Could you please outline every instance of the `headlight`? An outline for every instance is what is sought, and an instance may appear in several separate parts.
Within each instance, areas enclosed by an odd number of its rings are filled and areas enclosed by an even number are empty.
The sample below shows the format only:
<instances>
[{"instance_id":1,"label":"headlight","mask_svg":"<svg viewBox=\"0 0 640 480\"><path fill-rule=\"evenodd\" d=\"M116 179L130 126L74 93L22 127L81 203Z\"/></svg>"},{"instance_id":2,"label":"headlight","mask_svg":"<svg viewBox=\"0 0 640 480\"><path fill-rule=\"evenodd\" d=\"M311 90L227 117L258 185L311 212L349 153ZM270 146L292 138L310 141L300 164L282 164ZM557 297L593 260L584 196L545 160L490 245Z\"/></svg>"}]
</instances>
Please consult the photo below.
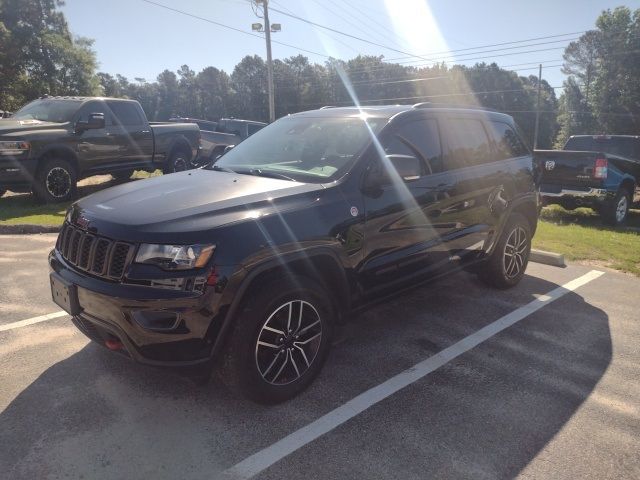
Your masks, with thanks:
<instances>
[{"instance_id":1,"label":"headlight","mask_svg":"<svg viewBox=\"0 0 640 480\"><path fill-rule=\"evenodd\" d=\"M24 153L30 149L30 143L23 141L0 141L0 155L18 155Z\"/></svg>"},{"instance_id":2,"label":"headlight","mask_svg":"<svg viewBox=\"0 0 640 480\"><path fill-rule=\"evenodd\" d=\"M137 263L156 265L165 270L184 270L204 267L212 255L216 245L172 245L142 244L139 249L135 261Z\"/></svg>"}]
</instances>

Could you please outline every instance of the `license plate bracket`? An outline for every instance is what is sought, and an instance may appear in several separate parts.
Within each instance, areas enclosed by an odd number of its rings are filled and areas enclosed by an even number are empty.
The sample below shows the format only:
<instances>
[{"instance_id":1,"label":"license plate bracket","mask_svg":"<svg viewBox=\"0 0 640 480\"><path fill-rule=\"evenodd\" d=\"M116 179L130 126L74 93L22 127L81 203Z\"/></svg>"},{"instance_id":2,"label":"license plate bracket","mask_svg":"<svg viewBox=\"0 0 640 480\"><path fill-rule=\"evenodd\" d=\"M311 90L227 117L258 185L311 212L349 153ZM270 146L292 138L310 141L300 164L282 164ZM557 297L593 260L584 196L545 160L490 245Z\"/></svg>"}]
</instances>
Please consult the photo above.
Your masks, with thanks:
<instances>
[{"instance_id":1,"label":"license plate bracket","mask_svg":"<svg viewBox=\"0 0 640 480\"><path fill-rule=\"evenodd\" d=\"M74 316L78 315L81 311L78 299L77 288L74 284L68 282L53 271L50 275L51 292L53 301L64 310L71 315Z\"/></svg>"}]
</instances>

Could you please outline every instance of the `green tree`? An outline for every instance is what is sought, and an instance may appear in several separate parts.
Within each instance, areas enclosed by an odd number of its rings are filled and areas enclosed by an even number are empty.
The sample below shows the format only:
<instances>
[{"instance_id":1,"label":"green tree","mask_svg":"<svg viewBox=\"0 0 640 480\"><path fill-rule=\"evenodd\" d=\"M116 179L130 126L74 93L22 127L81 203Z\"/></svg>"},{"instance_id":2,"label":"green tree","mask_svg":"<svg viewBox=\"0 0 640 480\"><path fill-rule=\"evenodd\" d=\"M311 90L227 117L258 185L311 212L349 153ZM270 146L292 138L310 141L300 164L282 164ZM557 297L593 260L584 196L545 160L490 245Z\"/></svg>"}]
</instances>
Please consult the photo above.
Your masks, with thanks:
<instances>
[{"instance_id":1,"label":"green tree","mask_svg":"<svg viewBox=\"0 0 640 480\"><path fill-rule=\"evenodd\" d=\"M0 92L4 109L16 109L27 101L46 93L53 95L91 95L99 93L99 79L95 76L96 62L95 54L92 49L92 40L72 37L63 14L58 8L64 3L60 0L0 0Z\"/></svg>"}]
</instances>

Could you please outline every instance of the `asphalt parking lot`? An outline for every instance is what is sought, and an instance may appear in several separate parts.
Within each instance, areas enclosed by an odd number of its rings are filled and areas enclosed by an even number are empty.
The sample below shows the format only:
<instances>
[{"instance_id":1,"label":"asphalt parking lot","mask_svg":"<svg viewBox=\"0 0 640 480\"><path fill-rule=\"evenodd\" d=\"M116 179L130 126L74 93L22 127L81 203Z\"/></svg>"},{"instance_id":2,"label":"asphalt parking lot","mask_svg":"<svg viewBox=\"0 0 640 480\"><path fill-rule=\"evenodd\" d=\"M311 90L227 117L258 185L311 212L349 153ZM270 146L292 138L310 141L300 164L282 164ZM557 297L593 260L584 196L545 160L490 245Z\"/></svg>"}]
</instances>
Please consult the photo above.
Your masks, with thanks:
<instances>
[{"instance_id":1,"label":"asphalt parking lot","mask_svg":"<svg viewBox=\"0 0 640 480\"><path fill-rule=\"evenodd\" d=\"M50 299L46 255L55 242L55 235L0 236L0 468L2 479L80 478L178 479L248 478L254 466L257 479L296 479L555 478L640 478L640 279L588 266L571 265L564 269L532 264L520 286L508 292L491 290L465 272L411 291L362 315L340 333L325 368L311 388L291 402L267 408L236 397L215 381L203 387L166 371L139 366L90 342L72 326L66 315L25 326L14 323L59 311ZM488 332L497 324L506 328L484 336L476 346L477 332ZM413 375L405 387L381 394L386 389ZM457 355L442 356L453 348Z\"/></svg>"}]
</instances>

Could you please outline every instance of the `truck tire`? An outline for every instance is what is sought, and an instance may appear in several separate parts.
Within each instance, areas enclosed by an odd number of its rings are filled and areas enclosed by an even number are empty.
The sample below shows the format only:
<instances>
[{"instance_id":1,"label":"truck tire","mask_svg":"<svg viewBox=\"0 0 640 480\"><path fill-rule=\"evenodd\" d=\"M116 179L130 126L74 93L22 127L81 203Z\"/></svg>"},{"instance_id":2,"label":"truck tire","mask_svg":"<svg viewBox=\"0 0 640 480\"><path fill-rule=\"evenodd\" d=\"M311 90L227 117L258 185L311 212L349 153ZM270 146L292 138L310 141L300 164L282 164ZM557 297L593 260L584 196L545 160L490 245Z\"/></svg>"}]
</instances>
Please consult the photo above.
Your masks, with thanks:
<instances>
[{"instance_id":1,"label":"truck tire","mask_svg":"<svg viewBox=\"0 0 640 480\"><path fill-rule=\"evenodd\" d=\"M183 147L176 147L170 154L168 158L165 166L163 169L163 174L168 174L187 170L191 168L190 155L188 151Z\"/></svg>"},{"instance_id":2,"label":"truck tire","mask_svg":"<svg viewBox=\"0 0 640 480\"><path fill-rule=\"evenodd\" d=\"M41 167L38 170L33 187L33 193L38 200L45 203L58 203L70 201L75 198L77 189L77 174L73 165L67 160L60 158L53 157L45 160Z\"/></svg>"},{"instance_id":3,"label":"truck tire","mask_svg":"<svg viewBox=\"0 0 640 480\"><path fill-rule=\"evenodd\" d=\"M479 278L485 283L496 288L503 289L510 288L518 284L525 272L528 263L531 247L531 228L526 218L522 214L514 213L509 217L494 251L484 264L480 266L478 273Z\"/></svg>"},{"instance_id":4,"label":"truck tire","mask_svg":"<svg viewBox=\"0 0 640 480\"><path fill-rule=\"evenodd\" d=\"M617 226L621 225L626 221L631 203L631 193L625 188L620 188L617 193L614 199L611 203L604 206L601 210L601 217L604 224L612 226Z\"/></svg>"},{"instance_id":5,"label":"truck tire","mask_svg":"<svg viewBox=\"0 0 640 480\"><path fill-rule=\"evenodd\" d=\"M333 310L322 287L308 277L295 277L288 280L274 282L248 293L249 301L238 316L236 325L227 342L219 373L224 384L256 402L264 404L275 404L288 400L303 391L314 379L320 371L330 348L333 325Z\"/></svg>"},{"instance_id":6,"label":"truck tire","mask_svg":"<svg viewBox=\"0 0 640 480\"><path fill-rule=\"evenodd\" d=\"M127 180L133 175L134 171L135 170L132 169L128 170L123 170L112 172L111 175L115 180L122 181Z\"/></svg>"}]
</instances>

